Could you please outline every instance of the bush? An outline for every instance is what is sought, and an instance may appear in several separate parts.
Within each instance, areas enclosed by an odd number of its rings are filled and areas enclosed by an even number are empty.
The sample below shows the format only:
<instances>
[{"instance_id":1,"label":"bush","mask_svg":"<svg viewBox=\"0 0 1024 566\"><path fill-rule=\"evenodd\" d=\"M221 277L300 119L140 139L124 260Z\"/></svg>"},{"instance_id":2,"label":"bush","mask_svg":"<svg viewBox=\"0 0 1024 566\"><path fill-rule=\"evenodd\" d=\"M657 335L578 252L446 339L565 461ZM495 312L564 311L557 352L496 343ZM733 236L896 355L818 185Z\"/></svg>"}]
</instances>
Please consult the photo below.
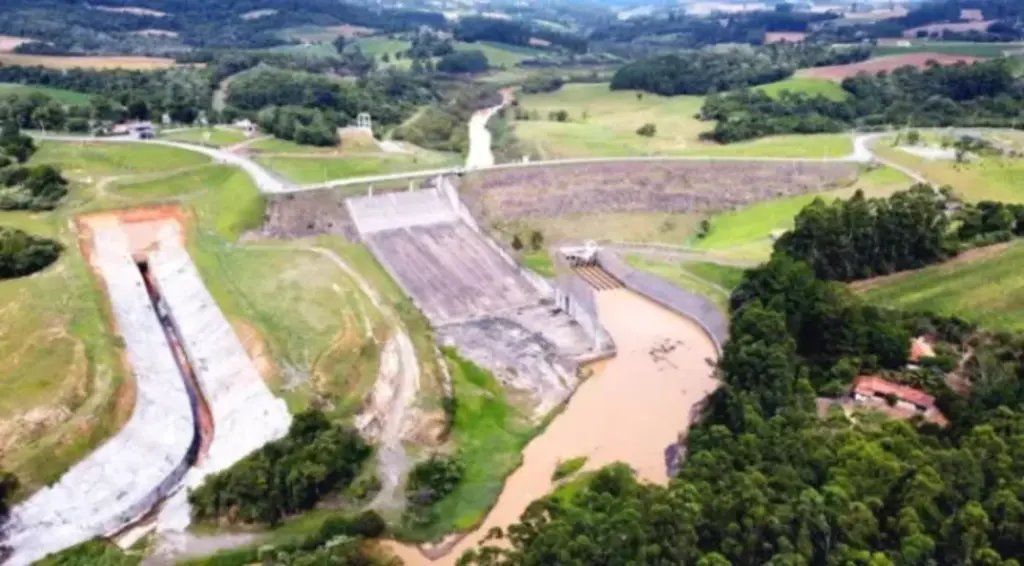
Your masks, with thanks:
<instances>
[{"instance_id":1,"label":"bush","mask_svg":"<svg viewBox=\"0 0 1024 566\"><path fill-rule=\"evenodd\" d=\"M636 133L641 136L648 137L653 137L656 132L656 125L652 123L646 123L636 130Z\"/></svg>"},{"instance_id":2,"label":"bush","mask_svg":"<svg viewBox=\"0 0 1024 566\"><path fill-rule=\"evenodd\" d=\"M296 416L286 437L266 445L225 471L213 475L188 496L197 520L225 517L247 523L276 524L286 515L313 508L322 497L351 483L372 451L355 430L329 421L319 410L309 410Z\"/></svg>"},{"instance_id":3,"label":"bush","mask_svg":"<svg viewBox=\"0 0 1024 566\"><path fill-rule=\"evenodd\" d=\"M529 94L538 93L548 93L557 91L561 89L565 81L559 76L533 75L525 80L522 85L522 91Z\"/></svg>"},{"instance_id":4,"label":"bush","mask_svg":"<svg viewBox=\"0 0 1024 566\"><path fill-rule=\"evenodd\" d=\"M46 268L58 259L63 248L59 243L48 239L37 237L20 230L0 226L0 279L6 279L26 276ZM0 481L0 487L5 484Z\"/></svg>"},{"instance_id":5,"label":"bush","mask_svg":"<svg viewBox=\"0 0 1024 566\"><path fill-rule=\"evenodd\" d=\"M582 456L559 462L552 476L552 481L557 481L571 476L584 467L588 457Z\"/></svg>"},{"instance_id":6,"label":"bush","mask_svg":"<svg viewBox=\"0 0 1024 566\"><path fill-rule=\"evenodd\" d=\"M428 460L418 463L410 472L406 487L406 497L411 505L425 507L437 502L453 492L461 480L464 470L464 466L457 456L451 457L434 454Z\"/></svg>"},{"instance_id":7,"label":"bush","mask_svg":"<svg viewBox=\"0 0 1024 566\"><path fill-rule=\"evenodd\" d=\"M561 109L562 110L553 111L549 112L548 117L549 121L564 122L569 121L569 114L567 110Z\"/></svg>"},{"instance_id":8,"label":"bush","mask_svg":"<svg viewBox=\"0 0 1024 566\"><path fill-rule=\"evenodd\" d=\"M0 191L0 210L53 210L68 193L68 182L61 175L57 169L49 165L38 166L25 166L0 169L0 186L9 188L10 190Z\"/></svg>"},{"instance_id":9,"label":"bush","mask_svg":"<svg viewBox=\"0 0 1024 566\"><path fill-rule=\"evenodd\" d=\"M446 73L478 73L487 71L489 67L489 63L487 58L482 51L476 50L469 50L467 51L457 51L444 56L437 64L437 70Z\"/></svg>"}]
</instances>

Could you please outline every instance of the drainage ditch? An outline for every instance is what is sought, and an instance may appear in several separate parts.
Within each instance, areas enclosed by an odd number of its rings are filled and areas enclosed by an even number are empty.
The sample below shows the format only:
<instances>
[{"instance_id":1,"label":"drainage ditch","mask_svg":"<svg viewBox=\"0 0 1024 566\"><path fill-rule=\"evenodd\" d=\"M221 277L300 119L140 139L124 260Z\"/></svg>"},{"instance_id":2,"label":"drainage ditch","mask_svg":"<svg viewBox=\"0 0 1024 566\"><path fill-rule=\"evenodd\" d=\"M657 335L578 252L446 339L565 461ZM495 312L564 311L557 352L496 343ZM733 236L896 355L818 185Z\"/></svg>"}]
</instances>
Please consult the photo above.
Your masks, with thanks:
<instances>
[{"instance_id":1,"label":"drainage ditch","mask_svg":"<svg viewBox=\"0 0 1024 566\"><path fill-rule=\"evenodd\" d=\"M214 424L212 414L198 384L197 378L185 352L180 338L149 269L148 262L141 261L136 263L162 327L168 344L182 377L190 402L194 418L193 443L189 452L189 465L193 466L201 462L207 453L214 436Z\"/></svg>"}]
</instances>

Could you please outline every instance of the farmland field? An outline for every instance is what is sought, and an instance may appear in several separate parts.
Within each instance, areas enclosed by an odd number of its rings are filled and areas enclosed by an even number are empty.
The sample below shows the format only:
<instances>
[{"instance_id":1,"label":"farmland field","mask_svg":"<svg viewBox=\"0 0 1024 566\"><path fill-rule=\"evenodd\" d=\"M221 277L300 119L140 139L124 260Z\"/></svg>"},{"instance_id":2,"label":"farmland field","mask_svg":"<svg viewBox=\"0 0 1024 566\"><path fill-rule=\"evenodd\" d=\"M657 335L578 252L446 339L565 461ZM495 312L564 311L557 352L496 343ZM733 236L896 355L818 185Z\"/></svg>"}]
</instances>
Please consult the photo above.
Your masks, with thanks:
<instances>
[{"instance_id":1,"label":"farmland field","mask_svg":"<svg viewBox=\"0 0 1024 566\"><path fill-rule=\"evenodd\" d=\"M929 52L917 52L898 55L892 55L874 58L857 63L813 68L800 70L797 74L798 78L813 78L826 79L840 82L846 78L855 76L860 73L874 74L883 71L890 71L904 66L925 67L930 60L942 65L950 65L960 62L969 63L980 60L978 57Z\"/></svg>"},{"instance_id":2,"label":"farmland field","mask_svg":"<svg viewBox=\"0 0 1024 566\"><path fill-rule=\"evenodd\" d=\"M32 40L28 38L5 35L0 35L0 53L12 51L19 46L25 43L31 42Z\"/></svg>"},{"instance_id":3,"label":"farmland field","mask_svg":"<svg viewBox=\"0 0 1024 566\"><path fill-rule=\"evenodd\" d=\"M910 40L911 47L883 46L877 46L872 50L875 56L897 55L922 52L929 53L937 53L987 58L1001 57L1004 51L1024 48L1024 43L988 43L966 42L952 42L917 40Z\"/></svg>"},{"instance_id":4,"label":"farmland field","mask_svg":"<svg viewBox=\"0 0 1024 566\"><path fill-rule=\"evenodd\" d=\"M73 91L30 85L26 85L7 83L0 83L0 96L11 94L20 94L39 93L44 94L65 105L87 105L92 96L88 94Z\"/></svg>"},{"instance_id":5,"label":"farmland field","mask_svg":"<svg viewBox=\"0 0 1024 566\"><path fill-rule=\"evenodd\" d=\"M6 53L0 53L0 64L23 66L42 66L51 68L66 69L74 68L146 70L172 67L176 64L174 59L138 56L52 56Z\"/></svg>"},{"instance_id":6,"label":"farmland field","mask_svg":"<svg viewBox=\"0 0 1024 566\"><path fill-rule=\"evenodd\" d=\"M489 42L479 42L473 43L455 42L454 46L457 51L478 50L483 52L487 58L491 67L513 67L521 61L535 56L542 52L536 49ZM392 39L381 37L371 37L357 39L359 47L368 55L375 55L379 64L386 66L393 66L401 68L408 68L413 61L403 56L401 60L395 58L395 53L407 51L411 46L410 41ZM390 62L384 63L380 58L387 53L390 57Z\"/></svg>"},{"instance_id":7,"label":"farmland field","mask_svg":"<svg viewBox=\"0 0 1024 566\"><path fill-rule=\"evenodd\" d=\"M601 156L688 155L767 157L841 157L853 151L851 137L844 134L799 136L781 136L722 146L700 141L699 134L713 128L713 123L695 119L703 103L703 97L687 96L666 97L645 93L639 99L636 91L611 91L605 83L592 84L570 84L553 93L520 95L520 107L529 112L536 112L540 119L515 121L516 134L526 147L542 159ZM842 91L837 85L822 87L828 82L816 80L792 80L779 83L772 89L791 88L815 89L820 93ZM653 137L639 136L636 128L646 123L654 123L658 129ZM565 109L569 114L569 122L548 121L548 113Z\"/></svg>"},{"instance_id":8,"label":"farmland field","mask_svg":"<svg viewBox=\"0 0 1024 566\"><path fill-rule=\"evenodd\" d=\"M961 317L995 330L1019 331L1024 329L1024 279L1020 267L1024 259L1024 245L1020 241L972 250L955 259L940 265L856 283L852 287L873 303L916 311L928 311Z\"/></svg>"}]
</instances>

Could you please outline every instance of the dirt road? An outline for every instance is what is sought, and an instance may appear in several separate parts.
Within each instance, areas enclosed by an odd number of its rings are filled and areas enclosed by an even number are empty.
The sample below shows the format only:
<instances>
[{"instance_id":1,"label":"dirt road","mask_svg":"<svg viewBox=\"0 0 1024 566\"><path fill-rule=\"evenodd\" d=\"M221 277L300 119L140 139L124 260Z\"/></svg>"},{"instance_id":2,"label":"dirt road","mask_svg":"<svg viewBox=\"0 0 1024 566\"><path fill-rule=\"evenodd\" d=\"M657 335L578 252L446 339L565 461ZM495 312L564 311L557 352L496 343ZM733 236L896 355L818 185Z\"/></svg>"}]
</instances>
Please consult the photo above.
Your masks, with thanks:
<instances>
[{"instance_id":1,"label":"dirt road","mask_svg":"<svg viewBox=\"0 0 1024 566\"><path fill-rule=\"evenodd\" d=\"M496 505L479 528L465 537L446 555L436 560L427 559L418 548L392 543L387 546L409 566L453 565L462 553L475 545L494 526L504 527L515 522L530 503L550 492L552 474L560 460L581 456L588 457L585 469L594 469L619 461L629 463L644 480L665 484L668 480L667 451L690 426L690 410L718 385L706 360L718 358L711 339L695 324L625 289L598 292L597 300L601 321L617 343L618 355L598 367L594 376L581 385L565 409L546 430L525 448L523 465L509 477Z\"/></svg>"}]
</instances>

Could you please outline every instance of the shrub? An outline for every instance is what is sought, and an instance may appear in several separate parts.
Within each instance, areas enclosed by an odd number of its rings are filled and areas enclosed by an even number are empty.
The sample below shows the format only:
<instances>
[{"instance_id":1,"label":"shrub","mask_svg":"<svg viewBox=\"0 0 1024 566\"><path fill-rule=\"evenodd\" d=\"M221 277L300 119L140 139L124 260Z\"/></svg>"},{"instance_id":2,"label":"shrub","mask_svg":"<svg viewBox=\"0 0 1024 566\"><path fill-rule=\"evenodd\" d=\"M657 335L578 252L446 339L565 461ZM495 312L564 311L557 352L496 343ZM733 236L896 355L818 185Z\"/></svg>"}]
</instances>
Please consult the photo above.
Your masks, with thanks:
<instances>
[{"instance_id":1,"label":"shrub","mask_svg":"<svg viewBox=\"0 0 1024 566\"><path fill-rule=\"evenodd\" d=\"M544 237L542 233L535 230L530 233L530 245L533 251L539 251L543 247L544 241Z\"/></svg>"},{"instance_id":2,"label":"shrub","mask_svg":"<svg viewBox=\"0 0 1024 566\"><path fill-rule=\"evenodd\" d=\"M636 130L636 133L641 136L648 137L653 137L656 132L656 125L652 123L646 123Z\"/></svg>"},{"instance_id":3,"label":"shrub","mask_svg":"<svg viewBox=\"0 0 1024 566\"><path fill-rule=\"evenodd\" d=\"M413 506L429 506L453 492L461 480L464 470L464 466L458 458L434 454L428 459L419 463L411 470L406 487L406 498Z\"/></svg>"},{"instance_id":4,"label":"shrub","mask_svg":"<svg viewBox=\"0 0 1024 566\"><path fill-rule=\"evenodd\" d=\"M569 112L563 109L561 110L553 111L549 112L548 117L549 121L562 122L569 122Z\"/></svg>"},{"instance_id":5,"label":"shrub","mask_svg":"<svg viewBox=\"0 0 1024 566\"><path fill-rule=\"evenodd\" d=\"M195 517L200 520L218 518L231 514L231 519L249 523L276 524L286 515L310 509L324 496L351 483L365 460L371 455L371 449L353 429L331 422L319 410L309 410L296 416L286 437L266 445L225 471L212 475L197 489L188 495Z\"/></svg>"},{"instance_id":6,"label":"shrub","mask_svg":"<svg viewBox=\"0 0 1024 566\"><path fill-rule=\"evenodd\" d=\"M63 248L58 242L34 236L20 230L0 226L0 279L6 279L26 276L46 268L58 259ZM4 485L0 480L0 488Z\"/></svg>"},{"instance_id":7,"label":"shrub","mask_svg":"<svg viewBox=\"0 0 1024 566\"><path fill-rule=\"evenodd\" d=\"M521 251L524 249L524 245L519 235L517 234L512 237L511 245L512 249L516 251Z\"/></svg>"},{"instance_id":8,"label":"shrub","mask_svg":"<svg viewBox=\"0 0 1024 566\"><path fill-rule=\"evenodd\" d=\"M582 456L559 462L552 476L552 481L557 481L571 476L584 467L588 457Z\"/></svg>"},{"instance_id":9,"label":"shrub","mask_svg":"<svg viewBox=\"0 0 1024 566\"><path fill-rule=\"evenodd\" d=\"M466 51L459 51L448 54L441 58L437 65L437 70L446 73L477 73L487 71L489 67L489 63L487 58L482 51L476 50L470 50Z\"/></svg>"}]
</instances>

